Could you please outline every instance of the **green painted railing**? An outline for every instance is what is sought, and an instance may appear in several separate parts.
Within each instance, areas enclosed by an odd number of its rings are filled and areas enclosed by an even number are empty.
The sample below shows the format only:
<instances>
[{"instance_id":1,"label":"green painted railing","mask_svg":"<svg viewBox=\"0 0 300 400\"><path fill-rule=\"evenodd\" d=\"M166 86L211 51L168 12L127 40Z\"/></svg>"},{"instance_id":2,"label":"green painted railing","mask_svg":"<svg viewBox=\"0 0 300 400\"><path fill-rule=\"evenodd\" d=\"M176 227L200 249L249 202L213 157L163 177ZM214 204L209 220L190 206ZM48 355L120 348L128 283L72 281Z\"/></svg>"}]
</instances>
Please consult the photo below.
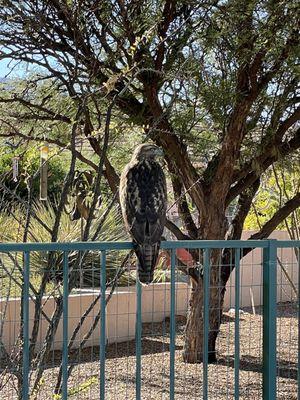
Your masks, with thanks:
<instances>
[{"instance_id":1,"label":"green painted railing","mask_svg":"<svg viewBox=\"0 0 300 400\"><path fill-rule=\"evenodd\" d=\"M276 400L276 313L277 301L276 297L277 273L277 249L292 248L300 249L300 241L288 241L266 240L242 241L230 240L228 241L163 241L161 247L171 252L170 331L170 382L169 399L174 400L176 396L175 389L175 379L176 299L175 274L176 262L176 249L203 249L204 253L203 266L204 313L203 376L203 387L202 396L204 400L208 399L208 344L209 322L210 260L210 250L215 249L234 249L235 259L235 315L239 316L240 304L240 252L244 249L249 248L253 249L257 248L262 249L263 255L263 400ZM36 252L59 251L63 252L63 339L62 362L62 399L66 400L68 395L68 298L69 294L68 253L72 251L87 251L92 250L101 252L101 275L100 364L100 400L105 400L106 396L105 388L106 336L106 301L105 297L106 283L106 251L132 249L132 242L74 242L72 243L0 243L0 253L19 252L24 253L23 294L22 302L23 310L23 377L22 400L29 400L29 377L30 369L29 346L30 337L29 332L29 300L30 278L30 252ZM137 282L136 287L137 304L136 314L136 399L141 400L142 381L141 377L142 349L142 329L141 306L142 286ZM234 398L239 400L239 374L240 352L239 317L235 320L235 336L234 379L235 385ZM300 358L298 353L298 399L300 399ZM298 300L298 321L300 321L300 300ZM298 337L298 352L300 344L300 327Z\"/></svg>"}]
</instances>

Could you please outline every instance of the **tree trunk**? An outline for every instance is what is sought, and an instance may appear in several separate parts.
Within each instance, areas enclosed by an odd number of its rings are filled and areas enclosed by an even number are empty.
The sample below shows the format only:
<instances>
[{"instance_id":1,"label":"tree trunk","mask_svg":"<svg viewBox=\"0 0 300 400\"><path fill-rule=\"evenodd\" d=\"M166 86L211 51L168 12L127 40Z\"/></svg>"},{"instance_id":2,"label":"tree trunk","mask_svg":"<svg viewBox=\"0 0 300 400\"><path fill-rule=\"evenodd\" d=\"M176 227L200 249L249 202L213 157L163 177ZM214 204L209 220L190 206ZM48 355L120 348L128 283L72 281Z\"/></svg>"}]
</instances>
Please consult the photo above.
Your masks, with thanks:
<instances>
[{"instance_id":1,"label":"tree trunk","mask_svg":"<svg viewBox=\"0 0 300 400\"><path fill-rule=\"evenodd\" d=\"M202 362L203 358L204 330L204 300L203 281L201 277L197 284L195 284L192 290L185 332L185 340L183 356L184 361L190 363L195 363ZM215 266L211 269L209 291L209 325L208 348L208 362L216 362L216 340L220 329L223 306L225 290L225 286L222 282L218 266Z\"/></svg>"}]
</instances>

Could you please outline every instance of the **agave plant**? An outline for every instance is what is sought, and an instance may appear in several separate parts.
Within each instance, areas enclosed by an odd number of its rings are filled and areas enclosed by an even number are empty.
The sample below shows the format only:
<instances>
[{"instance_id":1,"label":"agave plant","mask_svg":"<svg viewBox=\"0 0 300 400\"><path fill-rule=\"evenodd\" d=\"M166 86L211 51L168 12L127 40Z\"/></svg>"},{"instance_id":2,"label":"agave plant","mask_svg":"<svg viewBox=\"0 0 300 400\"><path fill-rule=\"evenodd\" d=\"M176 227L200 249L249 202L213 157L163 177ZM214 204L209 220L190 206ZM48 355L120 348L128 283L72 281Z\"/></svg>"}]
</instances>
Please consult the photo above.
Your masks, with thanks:
<instances>
[{"instance_id":1,"label":"agave plant","mask_svg":"<svg viewBox=\"0 0 300 400\"><path fill-rule=\"evenodd\" d=\"M100 286L101 258L99 251L82 251L78 257L78 252L71 251L68 255L68 261L69 269L75 271L76 281L75 286L96 287ZM51 242L51 228L53 227L56 215L55 205L36 203L33 208L33 212L36 218L31 218L28 234L28 241L33 242ZM41 277L49 268L49 262L52 264L48 276L48 281L56 283L62 280L63 262L63 252L51 252L51 257L48 252L31 252L30 257L30 262L31 274L36 278ZM101 228L95 240L100 241L122 241L129 239L123 227L123 222L117 206L112 208L102 224ZM81 241L84 222L82 220L72 221L68 213L64 211L61 218L57 241L60 242L74 242ZM126 254L126 251L107 251L106 262L106 269L107 283L112 281ZM93 219L90 231L90 237L94 237L99 227L106 205L102 205ZM3 241L17 241L16 233L16 229L1 230L1 237ZM128 272L122 274L118 282L119 285L129 285L135 283L135 278ZM8 227L13 220L12 217L1 215L0 220L5 220ZM15 212L16 218L22 221L23 210L18 208ZM18 254L17 259L22 266L22 255ZM19 231L24 231L24 226L20 221ZM39 221L44 221L42 225ZM19 238L23 235L19 234Z\"/></svg>"}]
</instances>

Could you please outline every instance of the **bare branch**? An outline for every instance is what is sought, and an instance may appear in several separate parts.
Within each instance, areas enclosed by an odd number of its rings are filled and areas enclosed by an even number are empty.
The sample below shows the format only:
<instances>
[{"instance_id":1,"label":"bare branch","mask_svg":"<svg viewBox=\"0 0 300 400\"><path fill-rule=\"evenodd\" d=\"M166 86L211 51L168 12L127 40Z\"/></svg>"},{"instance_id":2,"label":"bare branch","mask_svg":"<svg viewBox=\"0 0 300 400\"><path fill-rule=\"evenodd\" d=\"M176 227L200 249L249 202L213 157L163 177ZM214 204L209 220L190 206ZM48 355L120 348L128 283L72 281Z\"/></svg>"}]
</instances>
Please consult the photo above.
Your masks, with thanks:
<instances>
[{"instance_id":1,"label":"bare branch","mask_svg":"<svg viewBox=\"0 0 300 400\"><path fill-rule=\"evenodd\" d=\"M280 223L284 221L284 219L288 217L291 212L292 212L299 207L300 207L300 192L298 192L295 196L286 202L284 206L283 206L277 211L275 213L272 218L263 225L259 232L256 233L252 235L249 239L250 240L255 240L267 238L276 228Z\"/></svg>"},{"instance_id":2,"label":"bare branch","mask_svg":"<svg viewBox=\"0 0 300 400\"><path fill-rule=\"evenodd\" d=\"M178 209L179 214L181 219L184 224L185 228L189 235L191 239L196 239L198 231L191 214L188 205L185 192L183 190L183 185L178 177L175 173L171 174L171 178L173 189L175 199L175 203L169 207L169 209L176 204Z\"/></svg>"},{"instance_id":3,"label":"bare branch","mask_svg":"<svg viewBox=\"0 0 300 400\"><path fill-rule=\"evenodd\" d=\"M191 238L183 233L173 222L168 219L166 221L166 228L172 232L178 240L190 240Z\"/></svg>"},{"instance_id":4,"label":"bare branch","mask_svg":"<svg viewBox=\"0 0 300 400\"><path fill-rule=\"evenodd\" d=\"M250 210L253 199L260 185L260 179L257 179L247 190L241 194L239 198L237 212L233 219L228 237L228 239L237 240L241 238L242 233L245 220Z\"/></svg>"},{"instance_id":5,"label":"bare branch","mask_svg":"<svg viewBox=\"0 0 300 400\"><path fill-rule=\"evenodd\" d=\"M253 184L258 177L271 165L280 158L284 158L296 150L300 148L300 129L298 129L295 134L293 138L288 141L284 141L279 145L275 146L274 144L265 147L265 151L260 155L256 157L250 162L246 164L243 170L239 173L240 178L234 186L232 186L227 195L226 203L227 205L237 196L248 187ZM253 170L253 166L256 166L255 170ZM237 174L236 178L239 176Z\"/></svg>"}]
</instances>

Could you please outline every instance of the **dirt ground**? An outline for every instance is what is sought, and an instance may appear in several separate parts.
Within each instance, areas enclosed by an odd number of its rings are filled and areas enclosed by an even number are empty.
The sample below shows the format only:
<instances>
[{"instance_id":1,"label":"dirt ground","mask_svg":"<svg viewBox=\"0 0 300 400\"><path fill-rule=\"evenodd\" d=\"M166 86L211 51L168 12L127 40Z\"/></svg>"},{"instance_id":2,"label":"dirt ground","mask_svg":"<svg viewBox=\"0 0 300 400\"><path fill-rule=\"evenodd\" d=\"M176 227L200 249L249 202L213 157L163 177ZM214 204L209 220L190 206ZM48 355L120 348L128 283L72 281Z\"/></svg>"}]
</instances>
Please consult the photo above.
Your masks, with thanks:
<instances>
[{"instance_id":1,"label":"dirt ground","mask_svg":"<svg viewBox=\"0 0 300 400\"><path fill-rule=\"evenodd\" d=\"M158 400L169 399L169 320L162 323L143 324L142 356L142 400ZM255 316L250 309L244 309L240 314L240 350L239 389L240 399L250 400L262 399L262 320L261 309L256 309ZM277 357L278 361L277 374L277 400L297 400L297 370L298 338L297 306L289 303L283 303L278 306L277 331ZM218 354L218 359L217 363L209 365L208 378L208 399L234 399L234 313L228 312L224 316L217 344ZM107 346L106 375L106 400L135 400L135 342L131 341ZM69 398L82 400L89 399L99 399L99 348L86 348L80 355L80 364L70 357L70 361L76 365L69 380ZM202 377L203 373L202 364L190 365L183 363L181 357L185 322L183 317L177 319L175 379L175 400L199 400L202 396ZM57 377L60 354L53 353L37 398L41 400L48 399L53 399L53 390ZM18 398L14 387L16 382L12 375L6 374L1 378L4 385L0 391L0 399L10 400Z\"/></svg>"}]
</instances>

